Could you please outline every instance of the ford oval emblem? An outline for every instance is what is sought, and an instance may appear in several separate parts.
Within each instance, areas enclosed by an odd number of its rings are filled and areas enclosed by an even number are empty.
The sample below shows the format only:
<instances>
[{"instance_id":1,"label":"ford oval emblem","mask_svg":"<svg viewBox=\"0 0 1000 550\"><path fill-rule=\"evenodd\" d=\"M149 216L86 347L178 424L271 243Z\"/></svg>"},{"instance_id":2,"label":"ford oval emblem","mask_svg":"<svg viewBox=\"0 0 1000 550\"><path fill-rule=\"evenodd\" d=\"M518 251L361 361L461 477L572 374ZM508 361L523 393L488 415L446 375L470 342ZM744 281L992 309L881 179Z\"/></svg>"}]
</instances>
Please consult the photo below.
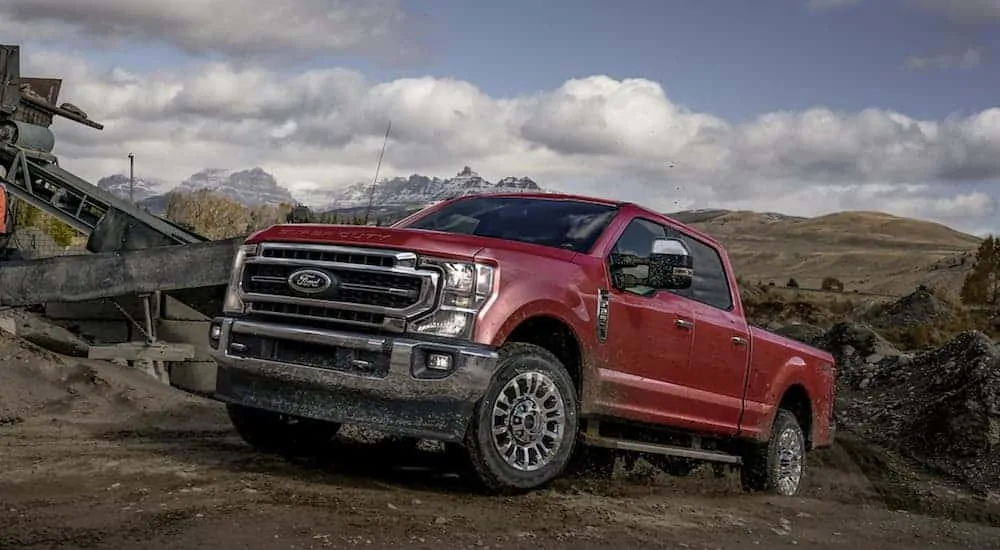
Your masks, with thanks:
<instances>
[{"instance_id":1,"label":"ford oval emblem","mask_svg":"<svg viewBox=\"0 0 1000 550\"><path fill-rule=\"evenodd\" d=\"M334 282L332 277L325 272L313 269L301 269L295 271L289 275L287 282L289 287L294 291L305 294L316 294L324 292L332 286Z\"/></svg>"}]
</instances>

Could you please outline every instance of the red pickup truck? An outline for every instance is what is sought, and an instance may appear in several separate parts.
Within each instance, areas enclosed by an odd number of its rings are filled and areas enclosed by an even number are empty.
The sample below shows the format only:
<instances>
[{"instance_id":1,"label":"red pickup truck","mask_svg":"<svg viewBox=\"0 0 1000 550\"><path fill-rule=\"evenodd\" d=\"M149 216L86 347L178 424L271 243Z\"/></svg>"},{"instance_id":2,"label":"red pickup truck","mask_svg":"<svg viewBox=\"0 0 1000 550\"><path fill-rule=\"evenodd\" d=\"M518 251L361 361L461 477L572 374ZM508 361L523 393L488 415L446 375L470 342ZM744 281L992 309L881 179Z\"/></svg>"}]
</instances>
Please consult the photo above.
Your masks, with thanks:
<instances>
[{"instance_id":1,"label":"red pickup truck","mask_svg":"<svg viewBox=\"0 0 1000 550\"><path fill-rule=\"evenodd\" d=\"M226 403L234 428L245 441L263 452L305 452L331 440L344 423L366 425L398 436L445 441L489 491L509 494L540 487L562 473L578 451L588 447L639 452L679 471L698 460L738 465L745 489L795 496L803 479L806 451L831 445L835 368L832 355L747 324L726 250L710 237L665 216L630 203L556 194L496 194L461 197L430 206L388 227L300 224L277 225L250 236L236 254L222 316L212 320L209 338L217 368L215 398Z\"/></svg>"}]
</instances>

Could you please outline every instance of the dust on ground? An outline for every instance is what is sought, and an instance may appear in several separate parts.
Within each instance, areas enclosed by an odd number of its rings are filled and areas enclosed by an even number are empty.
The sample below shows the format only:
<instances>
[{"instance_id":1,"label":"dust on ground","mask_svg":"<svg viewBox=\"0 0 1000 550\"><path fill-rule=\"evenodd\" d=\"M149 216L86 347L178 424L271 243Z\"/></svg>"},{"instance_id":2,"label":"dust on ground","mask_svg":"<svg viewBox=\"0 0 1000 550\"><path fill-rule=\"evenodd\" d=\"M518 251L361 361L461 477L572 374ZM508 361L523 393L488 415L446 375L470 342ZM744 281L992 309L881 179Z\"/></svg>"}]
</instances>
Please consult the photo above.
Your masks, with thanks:
<instances>
[{"instance_id":1,"label":"dust on ground","mask_svg":"<svg viewBox=\"0 0 1000 550\"><path fill-rule=\"evenodd\" d=\"M329 457L293 462L254 453L231 432L222 406L166 388L145 374L106 363L75 360L36 350L29 344L0 337L0 400L4 420L0 426L0 548L356 548L722 548L1000 548L1000 505L915 471L903 461L846 435L835 448L812 455L809 487L801 499L742 494L733 475L715 479L709 468L682 479L642 469L610 478L578 476L561 479L549 489L511 498L481 496L455 476L445 455L431 450L402 450L390 442L368 443L345 437Z\"/></svg>"}]
</instances>

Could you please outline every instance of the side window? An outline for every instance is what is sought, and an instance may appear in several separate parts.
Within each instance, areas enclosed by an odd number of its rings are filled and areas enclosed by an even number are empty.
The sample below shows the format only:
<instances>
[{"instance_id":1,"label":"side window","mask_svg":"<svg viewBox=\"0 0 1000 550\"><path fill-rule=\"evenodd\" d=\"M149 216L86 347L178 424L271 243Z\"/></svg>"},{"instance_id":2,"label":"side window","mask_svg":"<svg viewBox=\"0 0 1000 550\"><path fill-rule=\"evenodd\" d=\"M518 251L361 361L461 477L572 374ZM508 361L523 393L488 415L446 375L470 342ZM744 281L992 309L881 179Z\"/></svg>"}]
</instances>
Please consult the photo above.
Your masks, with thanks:
<instances>
[{"instance_id":1,"label":"side window","mask_svg":"<svg viewBox=\"0 0 1000 550\"><path fill-rule=\"evenodd\" d=\"M613 249L614 253L627 253L647 257L652 249L652 242L658 238L672 238L681 239L692 253L695 275L690 289L671 291L675 294L724 310L730 310L733 305L731 293L725 269L720 256L714 248L698 240L678 231L645 219L637 218L631 221L616 243ZM622 269L622 272L643 279L648 275L648 266L636 266ZM623 289L627 291L643 294L652 289L641 286Z\"/></svg>"},{"instance_id":2,"label":"side window","mask_svg":"<svg viewBox=\"0 0 1000 550\"><path fill-rule=\"evenodd\" d=\"M679 237L688 247L692 254L695 273L692 285L688 292L689 297L702 303L724 310L730 310L733 306L732 296L725 269L719 254L714 248L700 241L682 233L671 231L673 237Z\"/></svg>"}]
</instances>

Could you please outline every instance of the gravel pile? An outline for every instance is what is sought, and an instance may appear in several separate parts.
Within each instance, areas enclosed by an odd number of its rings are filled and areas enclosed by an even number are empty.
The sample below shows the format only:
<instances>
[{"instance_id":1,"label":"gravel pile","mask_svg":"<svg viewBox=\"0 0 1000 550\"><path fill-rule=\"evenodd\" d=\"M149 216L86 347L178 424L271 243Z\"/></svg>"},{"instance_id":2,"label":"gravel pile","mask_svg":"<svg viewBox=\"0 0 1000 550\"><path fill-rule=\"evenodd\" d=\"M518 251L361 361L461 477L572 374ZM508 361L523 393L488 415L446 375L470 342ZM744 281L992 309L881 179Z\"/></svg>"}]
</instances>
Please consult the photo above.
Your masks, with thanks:
<instances>
[{"instance_id":1,"label":"gravel pile","mask_svg":"<svg viewBox=\"0 0 1000 550\"><path fill-rule=\"evenodd\" d=\"M915 355L884 356L877 361L865 361L869 371L863 391L850 393L838 402L838 418L847 426L868 439L885 445L934 469L963 480L979 490L994 490L1000 488L1000 348L981 332L971 331L962 333L940 348Z\"/></svg>"}]
</instances>

